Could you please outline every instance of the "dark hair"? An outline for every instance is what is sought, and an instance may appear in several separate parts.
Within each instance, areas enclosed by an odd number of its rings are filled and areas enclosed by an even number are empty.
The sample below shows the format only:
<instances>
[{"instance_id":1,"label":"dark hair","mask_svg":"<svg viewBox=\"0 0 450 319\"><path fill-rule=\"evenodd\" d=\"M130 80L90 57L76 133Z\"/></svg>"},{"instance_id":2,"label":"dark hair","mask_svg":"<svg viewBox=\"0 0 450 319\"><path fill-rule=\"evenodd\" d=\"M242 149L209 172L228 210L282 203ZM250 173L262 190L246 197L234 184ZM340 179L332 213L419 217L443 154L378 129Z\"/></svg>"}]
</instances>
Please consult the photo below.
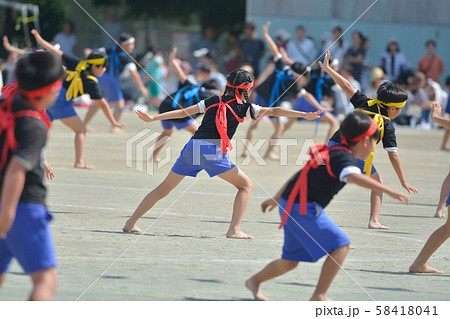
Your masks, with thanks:
<instances>
[{"instance_id":1,"label":"dark hair","mask_svg":"<svg viewBox=\"0 0 450 319\"><path fill-rule=\"evenodd\" d=\"M341 124L340 129L340 133L349 141L359 136L368 130L372 124L373 120L370 116L360 111L354 111L346 116L346 117ZM380 132L377 128L375 133L371 137L373 140L378 140ZM349 142L350 147L356 143Z\"/></svg>"},{"instance_id":2,"label":"dark hair","mask_svg":"<svg viewBox=\"0 0 450 319\"><path fill-rule=\"evenodd\" d=\"M120 34L119 39L119 44L128 40L133 37L132 35L126 32L124 32Z\"/></svg>"},{"instance_id":3,"label":"dark hair","mask_svg":"<svg viewBox=\"0 0 450 319\"><path fill-rule=\"evenodd\" d=\"M201 88L203 88L207 90L216 90L221 91L222 89L217 81L213 79L211 79L206 81L201 84Z\"/></svg>"},{"instance_id":4,"label":"dark hair","mask_svg":"<svg viewBox=\"0 0 450 319\"><path fill-rule=\"evenodd\" d=\"M296 31L297 30L301 29L305 31L305 29L303 25L299 25L296 27Z\"/></svg>"},{"instance_id":5,"label":"dark hair","mask_svg":"<svg viewBox=\"0 0 450 319\"><path fill-rule=\"evenodd\" d=\"M244 26L244 29L247 28L252 30L253 32L255 29L255 24L252 22L246 22Z\"/></svg>"},{"instance_id":6,"label":"dark hair","mask_svg":"<svg viewBox=\"0 0 450 319\"><path fill-rule=\"evenodd\" d=\"M429 44L432 44L435 48L436 46L436 42L435 41L430 39L431 40L427 40L426 42L426 46L427 48Z\"/></svg>"},{"instance_id":7,"label":"dark hair","mask_svg":"<svg viewBox=\"0 0 450 319\"><path fill-rule=\"evenodd\" d=\"M446 86L450 86L450 77L449 75L446 79Z\"/></svg>"},{"instance_id":8,"label":"dark hair","mask_svg":"<svg viewBox=\"0 0 450 319\"><path fill-rule=\"evenodd\" d=\"M39 89L49 85L55 82L59 79L62 79L64 72L62 65L61 60L51 53L46 51L41 51L37 52L31 52L24 55L17 62L15 71L18 87L27 91L30 91Z\"/></svg>"},{"instance_id":9,"label":"dark hair","mask_svg":"<svg viewBox=\"0 0 450 319\"><path fill-rule=\"evenodd\" d=\"M386 48L386 52L389 52L389 48L392 43L395 43L397 47L397 52L400 52L400 47L398 42L396 41L398 40L392 40L390 41L389 41Z\"/></svg>"},{"instance_id":10,"label":"dark hair","mask_svg":"<svg viewBox=\"0 0 450 319\"><path fill-rule=\"evenodd\" d=\"M63 25L68 24L70 27L70 33L73 33L75 31L75 27L73 21L71 20L66 20L63 24Z\"/></svg>"},{"instance_id":11,"label":"dark hair","mask_svg":"<svg viewBox=\"0 0 450 319\"><path fill-rule=\"evenodd\" d=\"M408 96L407 92L399 86L395 84L390 81L385 81L380 84L380 85L377 90L377 99L383 102L388 103L395 102L393 103L403 102L407 100Z\"/></svg>"},{"instance_id":12,"label":"dark hair","mask_svg":"<svg viewBox=\"0 0 450 319\"><path fill-rule=\"evenodd\" d=\"M241 69L237 69L233 71L227 76L227 82L234 86L238 86L242 84L248 84L254 81L254 76L249 72L245 70ZM251 101L247 93L247 90L240 89L239 91L244 93L245 101L245 102L250 103L250 115L252 119L255 119L255 116L253 107L251 103ZM233 95L234 97L234 88L232 88L228 86L226 86L224 94Z\"/></svg>"},{"instance_id":13,"label":"dark hair","mask_svg":"<svg viewBox=\"0 0 450 319\"><path fill-rule=\"evenodd\" d=\"M306 65L301 62L295 62L295 63L291 65L291 69L296 73L300 75L304 74L305 73L307 69Z\"/></svg>"},{"instance_id":14,"label":"dark hair","mask_svg":"<svg viewBox=\"0 0 450 319\"><path fill-rule=\"evenodd\" d=\"M105 51L96 49L91 52L86 59L88 60L93 59L101 58L105 58L105 62L103 65L106 67L108 67L109 63L109 59ZM92 66L91 64L88 64L87 69L88 70L90 71Z\"/></svg>"},{"instance_id":15,"label":"dark hair","mask_svg":"<svg viewBox=\"0 0 450 319\"><path fill-rule=\"evenodd\" d=\"M202 71L200 72L211 73L211 69L208 65L204 64L200 64L196 69L197 70Z\"/></svg>"}]
</instances>

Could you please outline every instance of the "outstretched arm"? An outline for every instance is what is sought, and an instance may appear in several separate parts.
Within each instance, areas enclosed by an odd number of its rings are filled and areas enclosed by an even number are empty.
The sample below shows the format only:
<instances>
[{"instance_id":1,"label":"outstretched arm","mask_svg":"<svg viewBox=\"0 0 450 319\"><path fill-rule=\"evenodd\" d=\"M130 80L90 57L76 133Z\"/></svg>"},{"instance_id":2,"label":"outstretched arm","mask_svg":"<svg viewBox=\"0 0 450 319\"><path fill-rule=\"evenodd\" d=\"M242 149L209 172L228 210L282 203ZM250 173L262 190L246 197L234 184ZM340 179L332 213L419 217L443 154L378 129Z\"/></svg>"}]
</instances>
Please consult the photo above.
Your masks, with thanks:
<instances>
[{"instance_id":1,"label":"outstretched arm","mask_svg":"<svg viewBox=\"0 0 450 319\"><path fill-rule=\"evenodd\" d=\"M359 186L370 189L374 191L381 192L385 193L391 197L405 203L409 204L409 199L408 195L400 191L396 191L377 181L363 174L350 174L346 176L347 182L353 183Z\"/></svg>"},{"instance_id":2,"label":"outstretched arm","mask_svg":"<svg viewBox=\"0 0 450 319\"><path fill-rule=\"evenodd\" d=\"M308 102L315 107L315 108L324 112L331 111L329 110L328 110L324 107L317 101L313 95L308 92L306 92L303 96L307 102Z\"/></svg>"},{"instance_id":3,"label":"outstretched arm","mask_svg":"<svg viewBox=\"0 0 450 319\"><path fill-rule=\"evenodd\" d=\"M93 100L96 105L101 108L105 115L105 116L112 125L119 128L122 128L126 126L125 124L121 124L117 122L112 113L108 103L107 102L105 98L101 98L103 99Z\"/></svg>"},{"instance_id":4,"label":"outstretched arm","mask_svg":"<svg viewBox=\"0 0 450 319\"><path fill-rule=\"evenodd\" d=\"M418 194L419 193L417 189L411 186L406 180L402 166L402 164L399 156L397 152L388 152L389 159L397 175L402 186L410 193Z\"/></svg>"},{"instance_id":5,"label":"outstretched arm","mask_svg":"<svg viewBox=\"0 0 450 319\"><path fill-rule=\"evenodd\" d=\"M329 50L325 54L324 62L318 61L320 62L318 62L322 69L331 76L336 83L337 84L341 87L344 93L351 98L356 93L356 89L352 86L350 82L342 76L339 73L329 66L330 54Z\"/></svg>"},{"instance_id":6,"label":"outstretched arm","mask_svg":"<svg viewBox=\"0 0 450 319\"><path fill-rule=\"evenodd\" d=\"M283 47L280 47L279 50L282 56L282 58L286 64L290 66L294 64L295 61L291 60L293 59L290 59L286 51Z\"/></svg>"},{"instance_id":7,"label":"outstretched arm","mask_svg":"<svg viewBox=\"0 0 450 319\"><path fill-rule=\"evenodd\" d=\"M34 36L35 37L37 42L46 50L56 55L61 58L63 54L63 51L55 48L53 45L41 37L41 36L37 30L33 29L31 32Z\"/></svg>"},{"instance_id":8,"label":"outstretched arm","mask_svg":"<svg viewBox=\"0 0 450 319\"><path fill-rule=\"evenodd\" d=\"M169 62L173 68L174 71L179 80L179 82L183 84L186 82L187 78L186 74L184 72L179 64L178 60L176 59L177 47L174 47L169 57Z\"/></svg>"},{"instance_id":9,"label":"outstretched arm","mask_svg":"<svg viewBox=\"0 0 450 319\"><path fill-rule=\"evenodd\" d=\"M12 45L11 45L7 36L4 36L3 39L3 45L6 50L11 53L15 53L19 55L20 56L26 53L26 51L22 49L15 47Z\"/></svg>"},{"instance_id":10,"label":"outstretched arm","mask_svg":"<svg viewBox=\"0 0 450 319\"><path fill-rule=\"evenodd\" d=\"M172 111L152 116L146 113L139 110L135 111L139 118L144 121L146 122L150 122L158 120L167 120L179 118L183 118L200 112L200 110L198 104L195 104L195 105L182 109Z\"/></svg>"},{"instance_id":11,"label":"outstretched arm","mask_svg":"<svg viewBox=\"0 0 450 319\"><path fill-rule=\"evenodd\" d=\"M289 117L304 118L308 120L314 120L319 118L319 116L322 112L323 111L319 110L315 112L304 112L292 110L284 107L261 107L261 108L258 114L258 118L264 115L267 116L271 116L282 117L280 116Z\"/></svg>"},{"instance_id":12,"label":"outstretched arm","mask_svg":"<svg viewBox=\"0 0 450 319\"><path fill-rule=\"evenodd\" d=\"M274 57L280 54L280 51L279 51L277 46L269 34L269 28L271 23L269 22L268 22L262 27L263 31L263 35L269 48L271 52Z\"/></svg>"}]
</instances>

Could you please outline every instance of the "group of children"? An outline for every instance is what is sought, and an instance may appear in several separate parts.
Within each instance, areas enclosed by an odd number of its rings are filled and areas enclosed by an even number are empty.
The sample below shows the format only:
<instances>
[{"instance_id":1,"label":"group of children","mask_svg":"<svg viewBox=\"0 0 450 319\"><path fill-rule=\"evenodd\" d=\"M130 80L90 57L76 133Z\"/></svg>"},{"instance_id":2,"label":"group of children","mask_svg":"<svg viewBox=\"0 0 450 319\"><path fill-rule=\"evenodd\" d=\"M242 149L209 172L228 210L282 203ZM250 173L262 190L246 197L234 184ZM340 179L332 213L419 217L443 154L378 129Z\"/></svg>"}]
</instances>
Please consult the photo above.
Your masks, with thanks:
<instances>
[{"instance_id":1,"label":"group of children","mask_svg":"<svg viewBox=\"0 0 450 319\"><path fill-rule=\"evenodd\" d=\"M257 300L267 300L261 289L262 283L294 269L300 262L315 262L327 254L312 300L328 300L327 291L348 253L350 240L323 210L346 183L352 183L372 190L369 228L387 228L378 221L383 192L402 202L409 203L408 195L385 186L370 159L376 144L381 140L402 185L409 193L419 193L406 180L398 153L394 127L391 122L401 111L407 98L402 89L387 81L379 86L376 99L368 99L330 66L330 55L328 51L320 66L346 93L357 110L346 117L327 144L313 146L310 151L311 158L304 167L290 178L273 197L262 203L262 212L279 207L284 237L282 255L246 281L246 286ZM18 62L16 72L17 84L5 91L0 100L0 145L2 152L0 167L0 284L4 279L11 260L14 256L33 281L33 289L29 300L50 300L56 288L56 260L48 224L51 218L45 207L45 190L42 152L51 121L47 114L54 118L74 118L67 101L84 91L97 98L108 119L117 127L123 127L103 103L97 87L97 78L104 75L106 63L115 63L102 52L92 51L86 60L74 59L66 56L33 31L37 40L47 51L25 53ZM202 169L211 177L218 176L237 188L226 238L247 239L254 238L241 230L241 225L252 191L252 181L227 158L227 151L232 149L231 140L238 126L247 116L256 122L263 116L270 116L277 131L281 117L317 120L324 112L320 109L306 112L278 106L280 98L300 82L307 68L297 63L282 62L282 53L273 48L266 23L263 32L274 56L276 68L268 80L272 84L270 96L267 90L258 91L258 104L250 102L255 80L251 73L243 69L236 69L229 74L223 94L218 94L214 83L205 83L201 86L191 85L177 64L174 50L169 58L180 80L180 89L172 95L180 98L167 102L158 115L152 115L136 110L138 117L145 122L164 120L162 137L172 134L173 128L187 128L194 134L181 151L180 156L163 182L146 195L123 227L123 232L142 232L136 225L139 219L178 185L185 176L195 177ZM450 225L448 219L446 224L433 233L410 269L411 272L441 272L427 265L428 258L450 235ZM440 117L440 106L434 102L432 117L435 122L450 128L450 120ZM204 113L200 126L193 125L193 115ZM303 91L297 87L292 90L297 94ZM134 42L129 39L121 43L125 45ZM158 150L154 151L153 158L157 159ZM61 59L66 67L64 74Z\"/></svg>"}]
</instances>

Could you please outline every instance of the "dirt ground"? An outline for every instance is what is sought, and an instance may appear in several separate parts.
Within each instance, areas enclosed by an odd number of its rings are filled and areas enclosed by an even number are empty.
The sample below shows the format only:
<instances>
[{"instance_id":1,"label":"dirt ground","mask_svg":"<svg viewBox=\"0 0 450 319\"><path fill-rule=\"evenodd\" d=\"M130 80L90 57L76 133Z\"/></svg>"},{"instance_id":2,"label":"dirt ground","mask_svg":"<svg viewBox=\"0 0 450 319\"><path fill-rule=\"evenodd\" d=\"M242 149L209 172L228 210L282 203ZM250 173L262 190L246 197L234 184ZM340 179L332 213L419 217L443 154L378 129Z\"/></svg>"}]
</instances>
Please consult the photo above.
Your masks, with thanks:
<instances>
[{"instance_id":1,"label":"dirt ground","mask_svg":"<svg viewBox=\"0 0 450 319\"><path fill-rule=\"evenodd\" d=\"M147 128L147 136L162 129L159 122L148 124L140 121L132 112L125 111L122 119L128 125L123 135L110 134L108 121L99 113L91 124L96 131L87 134L86 162L96 167L93 171L73 169L73 133L59 122L53 123L47 157L57 176L48 183L48 206L54 217L51 228L57 253L59 285L54 299L67 301L80 300L144 300L148 301L251 300L251 294L244 286L245 280L281 254L283 235L278 229L279 219L278 212L261 213L260 203L278 190L287 179L301 167L294 164L301 153L303 142L313 139L315 122L298 121L284 137L299 143L288 146L287 163L272 161L261 165L253 156L248 164L238 155L235 162L255 182L251 200L241 229L254 236L254 240L226 240L225 235L231 216L232 203L236 190L218 177L211 180L204 171L195 178L185 178L179 186L140 220L138 226L146 232L141 235L122 233L122 227L144 196L163 180L189 137L189 133L176 131L167 146L167 163L159 168L154 164L152 175L137 171L136 163L146 169L145 150L140 158L135 149L130 151L133 167L127 167L126 156L127 140ZM419 189L420 195L412 195L409 207L388 197L384 198L380 221L392 227L389 231L367 229L369 214L369 191L352 185L345 186L326 209L330 217L342 228L352 241L351 249L343 266L328 292L334 300L363 301L450 300L450 268L449 263L450 243L446 243L431 257L430 264L446 273L442 275L409 274L408 268L432 232L444 223L444 219L433 218L442 182L448 171L449 153L438 150L444 130L421 131L399 126L397 130L399 150L408 182ZM262 285L265 295L273 300L308 300L314 290L323 260L316 263L300 264L296 270ZM9 275L0 290L0 300L25 300L32 284L15 261ZM384 150L379 146L375 155L375 164L386 184L397 189L402 188ZM251 121L246 121L236 132L235 152L239 155L244 147L241 141ZM256 137L268 139L273 132L270 122L261 121ZM322 144L328 127L321 123L315 141ZM154 143L154 136L145 141L134 148ZM260 149L261 156L267 147L267 141ZM85 110L78 110L83 118Z\"/></svg>"}]
</instances>

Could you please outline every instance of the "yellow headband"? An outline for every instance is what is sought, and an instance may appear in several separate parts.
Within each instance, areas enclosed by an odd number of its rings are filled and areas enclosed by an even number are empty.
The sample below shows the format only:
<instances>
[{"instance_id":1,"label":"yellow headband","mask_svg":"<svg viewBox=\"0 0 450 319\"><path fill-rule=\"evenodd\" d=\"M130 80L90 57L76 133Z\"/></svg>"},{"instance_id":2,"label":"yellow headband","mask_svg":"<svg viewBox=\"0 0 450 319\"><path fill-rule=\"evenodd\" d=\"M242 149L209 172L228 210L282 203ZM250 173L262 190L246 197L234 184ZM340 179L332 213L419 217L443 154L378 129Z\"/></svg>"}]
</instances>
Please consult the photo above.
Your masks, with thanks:
<instances>
[{"instance_id":1,"label":"yellow headband","mask_svg":"<svg viewBox=\"0 0 450 319\"><path fill-rule=\"evenodd\" d=\"M406 102L407 101L399 102L392 102L388 103L375 99L371 99L373 100L368 100L368 106L372 106L376 104L380 104L382 106L388 106L388 107L392 106L396 108L402 108L405 106Z\"/></svg>"},{"instance_id":2,"label":"yellow headband","mask_svg":"<svg viewBox=\"0 0 450 319\"><path fill-rule=\"evenodd\" d=\"M83 60L78 63L74 71L66 70L67 76L65 81L70 82L69 86L66 93L66 100L68 101L73 98L77 97L84 94L83 83L80 74L81 72L86 70L87 64L100 65L105 65L105 58L94 58L96 59Z\"/></svg>"}]
</instances>

